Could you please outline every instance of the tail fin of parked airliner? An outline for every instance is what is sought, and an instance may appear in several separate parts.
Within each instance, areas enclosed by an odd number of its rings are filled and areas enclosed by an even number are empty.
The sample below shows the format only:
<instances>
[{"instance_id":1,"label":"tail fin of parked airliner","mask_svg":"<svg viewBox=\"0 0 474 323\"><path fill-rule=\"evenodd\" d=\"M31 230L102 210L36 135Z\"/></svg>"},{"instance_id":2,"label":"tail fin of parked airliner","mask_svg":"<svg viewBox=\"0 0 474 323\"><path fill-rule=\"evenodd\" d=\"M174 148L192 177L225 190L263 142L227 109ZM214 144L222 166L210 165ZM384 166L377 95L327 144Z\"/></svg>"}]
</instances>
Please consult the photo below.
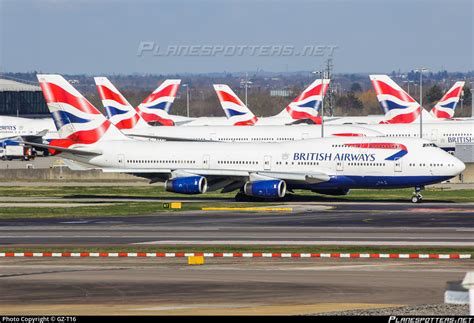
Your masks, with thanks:
<instances>
[{"instance_id":1,"label":"tail fin of parked airliner","mask_svg":"<svg viewBox=\"0 0 474 323\"><path fill-rule=\"evenodd\" d=\"M245 126L254 125L258 119L238 97L232 90L229 86L221 84L213 85L222 107L228 119L234 126L238 126L245 125Z\"/></svg>"},{"instance_id":2,"label":"tail fin of parked airliner","mask_svg":"<svg viewBox=\"0 0 474 323\"><path fill-rule=\"evenodd\" d=\"M181 80L165 80L162 84L143 101L136 109L138 114L147 122L156 122L166 126L172 126L174 123L168 113L173 103L179 88Z\"/></svg>"},{"instance_id":3,"label":"tail fin of parked airliner","mask_svg":"<svg viewBox=\"0 0 474 323\"><path fill-rule=\"evenodd\" d=\"M314 123L319 124L321 123L321 118L322 117L318 116L320 107L321 107L322 100L329 86L330 79L317 79L311 84L296 98L278 115L287 114L294 120L301 120L308 119L313 121Z\"/></svg>"},{"instance_id":4,"label":"tail fin of parked airliner","mask_svg":"<svg viewBox=\"0 0 474 323\"><path fill-rule=\"evenodd\" d=\"M421 110L420 104L417 102L410 96L387 75L369 75L377 96L377 98L385 114L386 120L381 123L412 123L418 118Z\"/></svg>"},{"instance_id":5,"label":"tail fin of parked airliner","mask_svg":"<svg viewBox=\"0 0 474 323\"><path fill-rule=\"evenodd\" d=\"M44 96L60 137L60 140L52 140L51 145L64 147L68 147L74 144L92 144L102 140L124 140L128 139L125 135L120 132L114 125L65 79L59 75L37 75Z\"/></svg>"},{"instance_id":6,"label":"tail fin of parked airliner","mask_svg":"<svg viewBox=\"0 0 474 323\"><path fill-rule=\"evenodd\" d=\"M106 111L108 119L120 130L127 129L132 129L136 127L149 127L149 125L139 116L134 108L111 82L105 77L95 77L94 79L103 105Z\"/></svg>"},{"instance_id":7,"label":"tail fin of parked airliner","mask_svg":"<svg viewBox=\"0 0 474 323\"><path fill-rule=\"evenodd\" d=\"M465 82L463 81L458 81L452 86L434 107L432 108L431 113L433 116L439 119L452 119L454 116L456 107L460 99Z\"/></svg>"}]
</instances>

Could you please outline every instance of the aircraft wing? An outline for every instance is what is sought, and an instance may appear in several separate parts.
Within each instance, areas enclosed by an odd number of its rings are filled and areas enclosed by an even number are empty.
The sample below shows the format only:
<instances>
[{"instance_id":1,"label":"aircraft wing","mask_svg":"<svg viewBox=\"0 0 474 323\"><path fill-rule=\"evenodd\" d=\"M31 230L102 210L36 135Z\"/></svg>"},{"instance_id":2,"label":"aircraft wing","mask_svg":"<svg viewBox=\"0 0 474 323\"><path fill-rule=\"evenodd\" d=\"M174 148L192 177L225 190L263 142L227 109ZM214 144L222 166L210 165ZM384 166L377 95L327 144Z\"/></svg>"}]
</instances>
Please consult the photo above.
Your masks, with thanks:
<instances>
[{"instance_id":1,"label":"aircraft wing","mask_svg":"<svg viewBox=\"0 0 474 323\"><path fill-rule=\"evenodd\" d=\"M4 137L0 139L2 141L6 140L27 141L32 142L30 141L42 140L42 137L47 134L48 130L46 129L45 129L33 135L19 135L7 137Z\"/></svg>"},{"instance_id":2,"label":"aircraft wing","mask_svg":"<svg viewBox=\"0 0 474 323\"><path fill-rule=\"evenodd\" d=\"M102 155L102 152L91 150L72 148L67 148L63 147L44 144L39 144L39 143L23 141L23 143L30 145L30 146L45 149L50 149L55 150L61 152L69 153L77 155L90 156L97 156Z\"/></svg>"},{"instance_id":3,"label":"aircraft wing","mask_svg":"<svg viewBox=\"0 0 474 323\"><path fill-rule=\"evenodd\" d=\"M195 175L200 175L215 180L232 178L243 182L249 180L260 180L279 179L292 182L319 183L329 181L330 177L326 173L314 171L305 173L281 172L262 171L252 172L241 170L227 170L205 169L184 169L178 171L181 173ZM141 169L119 168L103 168L102 172L112 172L134 174L142 174L143 177L152 178L154 174L169 174L170 176L175 173L172 169Z\"/></svg>"}]
</instances>

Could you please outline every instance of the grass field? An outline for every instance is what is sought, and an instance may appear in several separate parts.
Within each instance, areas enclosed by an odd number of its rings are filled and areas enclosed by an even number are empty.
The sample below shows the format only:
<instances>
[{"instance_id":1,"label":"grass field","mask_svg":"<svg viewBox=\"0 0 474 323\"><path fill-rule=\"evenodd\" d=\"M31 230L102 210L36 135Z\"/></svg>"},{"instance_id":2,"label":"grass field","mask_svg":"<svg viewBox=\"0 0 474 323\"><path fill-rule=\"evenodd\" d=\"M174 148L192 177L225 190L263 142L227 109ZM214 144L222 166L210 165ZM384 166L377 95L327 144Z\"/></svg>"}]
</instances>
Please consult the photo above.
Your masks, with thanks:
<instances>
[{"instance_id":1,"label":"grass field","mask_svg":"<svg viewBox=\"0 0 474 323\"><path fill-rule=\"evenodd\" d=\"M61 187L47 186L45 187L0 187L0 196L5 198L3 202L8 202L8 206L0 208L0 219L60 217L66 218L102 216L123 216L146 215L166 211L173 212L199 210L204 207L244 207L280 205L294 201L299 202L368 201L397 201L409 203L412 189L384 190L352 190L348 196L325 196L306 191L298 191L281 201L276 200L272 201L234 202L230 200L235 196L235 192L223 194L216 192L207 193L203 195L186 196L175 193L165 192L161 186L131 186L101 187L97 186L83 187L73 187L69 186ZM445 190L429 189L423 192L425 202L474 202L474 190ZM42 198L54 198L47 203L63 203L62 198L74 199L75 207L63 207L59 206L43 207L35 206L36 197L40 202ZM102 204L79 206L85 198L129 198L133 200L128 202L110 200ZM182 209L176 210L163 208L162 200L183 200ZM8 197L32 198L28 202L20 201L16 202L8 200ZM160 199L160 201L140 201L143 199ZM216 200L211 202L202 200L203 197ZM31 202L31 206L24 204ZM18 203L18 207L13 206Z\"/></svg>"},{"instance_id":2,"label":"grass field","mask_svg":"<svg viewBox=\"0 0 474 323\"><path fill-rule=\"evenodd\" d=\"M105 197L158 198L189 199L190 195L184 195L165 191L161 186L130 186L124 185L111 187L93 186L61 186L27 187L23 186L13 187L0 187L0 196L7 197L73 197L77 198L96 197ZM299 190L295 191L296 196L304 198L310 198L315 201L330 201L334 200L343 201L374 200L404 200L408 201L412 193L413 189L373 190L359 189L361 190L351 190L349 194L345 196L329 196L316 194L309 191ZM425 201L474 202L474 189L461 189L463 190L430 188L422 192ZM192 195L191 199L199 200L201 197L217 199L227 199L235 197L236 191L228 193L210 192L203 195Z\"/></svg>"}]
</instances>

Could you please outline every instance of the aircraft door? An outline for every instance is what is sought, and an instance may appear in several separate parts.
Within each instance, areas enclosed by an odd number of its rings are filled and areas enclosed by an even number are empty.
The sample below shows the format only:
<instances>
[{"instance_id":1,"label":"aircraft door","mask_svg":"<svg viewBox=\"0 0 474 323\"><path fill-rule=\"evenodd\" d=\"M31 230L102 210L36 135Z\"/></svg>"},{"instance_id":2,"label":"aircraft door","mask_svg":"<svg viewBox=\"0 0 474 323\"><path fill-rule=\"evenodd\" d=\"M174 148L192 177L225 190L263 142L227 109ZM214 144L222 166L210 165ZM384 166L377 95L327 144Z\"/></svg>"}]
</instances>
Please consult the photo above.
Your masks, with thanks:
<instances>
[{"instance_id":1,"label":"aircraft door","mask_svg":"<svg viewBox=\"0 0 474 323\"><path fill-rule=\"evenodd\" d=\"M117 163L119 167L123 167L125 164L125 158L123 154L119 154L118 156L117 154Z\"/></svg>"},{"instance_id":2,"label":"aircraft door","mask_svg":"<svg viewBox=\"0 0 474 323\"><path fill-rule=\"evenodd\" d=\"M396 160L395 158L394 165L394 170L396 173L401 172L402 172L402 160L398 158Z\"/></svg>"},{"instance_id":3,"label":"aircraft door","mask_svg":"<svg viewBox=\"0 0 474 323\"><path fill-rule=\"evenodd\" d=\"M272 160L271 156L266 155L265 157L264 155L264 170L271 170L271 158Z\"/></svg>"},{"instance_id":4,"label":"aircraft door","mask_svg":"<svg viewBox=\"0 0 474 323\"><path fill-rule=\"evenodd\" d=\"M338 161L336 165L336 171L338 174L342 174L344 169L344 162L342 161Z\"/></svg>"},{"instance_id":5,"label":"aircraft door","mask_svg":"<svg viewBox=\"0 0 474 323\"><path fill-rule=\"evenodd\" d=\"M432 129L431 135L431 139L430 140L434 142L436 142L438 137L438 130L436 129Z\"/></svg>"},{"instance_id":6,"label":"aircraft door","mask_svg":"<svg viewBox=\"0 0 474 323\"><path fill-rule=\"evenodd\" d=\"M209 169L210 167L210 156L208 155L203 155L203 168L205 169Z\"/></svg>"}]
</instances>

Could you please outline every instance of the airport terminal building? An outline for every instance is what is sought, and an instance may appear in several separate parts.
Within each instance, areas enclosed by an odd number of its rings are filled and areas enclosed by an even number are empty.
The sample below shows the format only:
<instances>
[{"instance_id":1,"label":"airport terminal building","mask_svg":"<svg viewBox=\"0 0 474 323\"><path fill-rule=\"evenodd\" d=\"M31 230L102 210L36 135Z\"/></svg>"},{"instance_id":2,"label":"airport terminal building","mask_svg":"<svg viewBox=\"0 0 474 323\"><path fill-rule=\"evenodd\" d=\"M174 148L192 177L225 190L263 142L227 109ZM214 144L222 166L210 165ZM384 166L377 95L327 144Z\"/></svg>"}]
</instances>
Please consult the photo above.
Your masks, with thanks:
<instances>
[{"instance_id":1,"label":"airport terminal building","mask_svg":"<svg viewBox=\"0 0 474 323\"><path fill-rule=\"evenodd\" d=\"M37 85L25 83L3 78L0 78L0 115L12 116L31 117L49 115L49 112L40 87Z\"/></svg>"}]
</instances>

